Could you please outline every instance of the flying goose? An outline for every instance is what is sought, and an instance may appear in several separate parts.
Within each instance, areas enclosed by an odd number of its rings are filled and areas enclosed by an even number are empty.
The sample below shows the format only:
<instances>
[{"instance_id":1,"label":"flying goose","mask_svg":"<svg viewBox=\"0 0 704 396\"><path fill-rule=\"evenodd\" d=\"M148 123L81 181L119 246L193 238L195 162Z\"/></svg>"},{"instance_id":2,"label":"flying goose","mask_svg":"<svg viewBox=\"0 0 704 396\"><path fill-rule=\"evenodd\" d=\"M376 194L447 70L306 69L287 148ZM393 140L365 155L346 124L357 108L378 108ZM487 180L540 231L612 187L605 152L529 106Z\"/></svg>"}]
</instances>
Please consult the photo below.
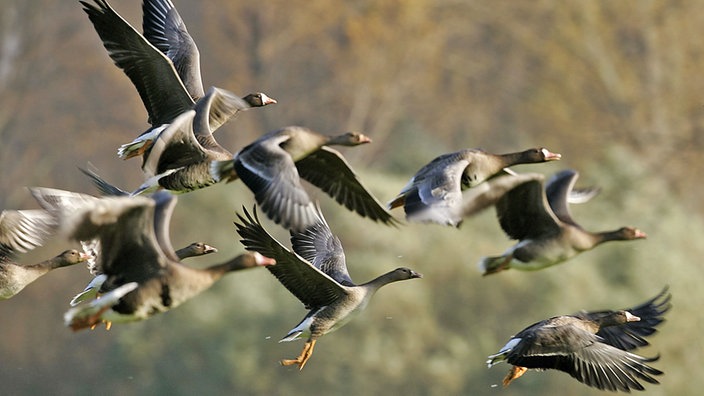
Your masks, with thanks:
<instances>
[{"instance_id":1,"label":"flying goose","mask_svg":"<svg viewBox=\"0 0 704 396\"><path fill-rule=\"evenodd\" d=\"M257 216L256 207L253 216L244 208L244 215L238 214L239 223L235 223L242 242L247 250L258 252L276 260L276 264L266 267L289 291L301 301L309 312L298 325L291 330L281 341L291 341L304 337L308 337L300 355L294 359L281 360L282 365L297 365L302 370L312 353L317 339L342 326L366 307L374 294L380 287L393 282L421 277L421 274L406 268L398 268L366 283L356 285L349 276L342 246L338 238L332 234L328 225L319 211L317 223L301 232L291 232L293 252L283 246L262 227Z\"/></svg>"},{"instance_id":2,"label":"flying goose","mask_svg":"<svg viewBox=\"0 0 704 396\"><path fill-rule=\"evenodd\" d=\"M505 387L522 375L529 369L554 369L566 372L579 381L589 386L603 390L616 391L645 390L639 380L655 384L659 383L653 376L663 374L660 370L651 367L647 364L658 360L659 356L652 358L645 358L628 351L649 344L643 337L649 336L655 332L655 327L663 321L662 317L670 308L670 296L665 288L662 292L652 299L636 307L627 310L582 312L571 315L558 316L535 323L514 335L498 353L490 356L487 362L489 368L502 360L514 365L502 382Z\"/></svg>"},{"instance_id":3,"label":"flying goose","mask_svg":"<svg viewBox=\"0 0 704 396\"><path fill-rule=\"evenodd\" d=\"M216 183L217 179L211 176L210 168L213 161L232 159L232 154L218 143L210 132L198 134L194 133L194 123L198 113L194 110L189 110L180 115L160 133L153 143L149 155L145 157L142 167L146 181L130 195L149 193L163 189L169 190L173 193L184 193L207 187Z\"/></svg>"},{"instance_id":4,"label":"flying goose","mask_svg":"<svg viewBox=\"0 0 704 396\"><path fill-rule=\"evenodd\" d=\"M410 180L397 196L386 205L390 210L403 205L407 220L419 222L430 222L457 227L461 225L463 212L461 208L463 204L463 191L476 187L508 167L519 164L537 163L558 160L562 158L560 154L553 153L544 148L533 148L519 152L504 154L493 154L480 149L466 149L441 155L422 167Z\"/></svg>"},{"instance_id":5,"label":"flying goose","mask_svg":"<svg viewBox=\"0 0 704 396\"><path fill-rule=\"evenodd\" d=\"M91 240L89 241L81 241L84 251L90 257L88 260L88 270L94 277L84 289L83 291L74 296L70 302L70 306L76 306L83 302L97 299L100 295L100 291L103 284L107 279L107 275L101 272L101 268L97 264L97 259L100 254L100 244L99 240ZM202 242L194 242L174 252L179 260L206 255L218 252L217 248ZM106 321L106 326L109 331L111 323Z\"/></svg>"},{"instance_id":6,"label":"flying goose","mask_svg":"<svg viewBox=\"0 0 704 396\"><path fill-rule=\"evenodd\" d=\"M197 112L193 110L189 110L179 116L161 132L151 146L149 155L145 156L142 168L146 178L145 182L138 188L131 193L109 184L93 171L78 168L89 177L102 194L110 196L136 195L150 193L158 190L165 189L175 193L184 193L198 189L204 188L216 183L210 172L211 161L231 159L233 155L218 143L209 132L196 135L193 128Z\"/></svg>"},{"instance_id":7,"label":"flying goose","mask_svg":"<svg viewBox=\"0 0 704 396\"><path fill-rule=\"evenodd\" d=\"M362 184L358 177L341 154L328 146L334 145L355 146L371 142L371 139L361 133L349 132L336 136L325 136L305 127L289 126L270 132L242 149L232 159L225 161L212 161L211 174L216 181L225 180L230 181L240 178L255 195L255 199L269 218L288 229L302 230L314 224L317 220L315 205L301 184L301 178L320 188L339 203L362 216L391 225L397 223L394 218Z\"/></svg>"},{"instance_id":8,"label":"flying goose","mask_svg":"<svg viewBox=\"0 0 704 396\"><path fill-rule=\"evenodd\" d=\"M199 125L206 125L210 134L245 108L265 106L277 102L263 93L252 93L233 102L234 94L224 90L212 88L204 94L200 71L200 56L196 45L177 11L169 0L146 0L143 5L144 14L143 21L145 36L139 33L104 0L95 0L95 5L82 1L83 9L88 15L110 56L117 66L124 71L137 90L149 115L148 121L152 126L135 140L120 147L117 154L124 159L147 153L154 139L179 115L192 108L198 111Z\"/></svg>"},{"instance_id":9,"label":"flying goose","mask_svg":"<svg viewBox=\"0 0 704 396\"><path fill-rule=\"evenodd\" d=\"M72 308L65 314L65 324L75 330L92 327L102 322L126 322L146 319L156 314L174 308L208 288L223 276L232 271L263 265L271 265L274 261L258 254L244 253L227 262L202 269L191 268L182 264L171 246L168 227L176 202L176 197L165 191L160 191L149 197L111 197L97 198L83 194L44 188L32 188L32 192L43 207L59 212L60 228L71 238L77 240L99 239L101 249L96 261L100 272L107 276L100 290L101 298Z\"/></svg>"},{"instance_id":10,"label":"flying goose","mask_svg":"<svg viewBox=\"0 0 704 396\"><path fill-rule=\"evenodd\" d=\"M578 172L568 169L557 173L544 185L544 177L521 184L509 191L495 205L501 227L508 236L519 241L500 256L483 258L479 264L485 275L496 273L511 268L528 271L538 270L564 262L580 253L591 249L602 243L609 241L630 240L646 238L645 233L633 227L623 227L616 230L603 232L592 232L585 230L573 220L569 208L568 198L578 177Z\"/></svg>"}]
</instances>

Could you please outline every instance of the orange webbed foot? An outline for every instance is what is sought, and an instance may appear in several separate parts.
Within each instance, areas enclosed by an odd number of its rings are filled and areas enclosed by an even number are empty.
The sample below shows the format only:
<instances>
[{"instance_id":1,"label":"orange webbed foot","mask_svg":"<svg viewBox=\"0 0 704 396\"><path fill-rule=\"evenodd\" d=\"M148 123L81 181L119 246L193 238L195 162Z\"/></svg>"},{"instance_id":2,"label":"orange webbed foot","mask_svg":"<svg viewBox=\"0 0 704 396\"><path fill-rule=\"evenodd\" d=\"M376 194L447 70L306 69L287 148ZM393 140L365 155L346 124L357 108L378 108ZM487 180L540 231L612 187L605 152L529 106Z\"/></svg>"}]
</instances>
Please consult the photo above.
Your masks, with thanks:
<instances>
[{"instance_id":1,"label":"orange webbed foot","mask_svg":"<svg viewBox=\"0 0 704 396\"><path fill-rule=\"evenodd\" d=\"M83 318L76 318L69 324L70 328L74 331L78 331L85 328L89 328L92 330L98 325L102 322L102 314L106 312L111 307L104 307L94 314Z\"/></svg>"},{"instance_id":2,"label":"orange webbed foot","mask_svg":"<svg viewBox=\"0 0 704 396\"><path fill-rule=\"evenodd\" d=\"M284 359L279 362L283 365L286 366L297 364L299 366L299 370L302 370L308 360L312 355L314 346L317 340L312 340L307 342L306 342L300 355L295 359Z\"/></svg>"},{"instance_id":3,"label":"orange webbed foot","mask_svg":"<svg viewBox=\"0 0 704 396\"><path fill-rule=\"evenodd\" d=\"M509 372L504 378L502 382L504 388L508 386L514 380L518 378L524 374L528 369L525 367L517 366L513 366L511 370Z\"/></svg>"}]
</instances>

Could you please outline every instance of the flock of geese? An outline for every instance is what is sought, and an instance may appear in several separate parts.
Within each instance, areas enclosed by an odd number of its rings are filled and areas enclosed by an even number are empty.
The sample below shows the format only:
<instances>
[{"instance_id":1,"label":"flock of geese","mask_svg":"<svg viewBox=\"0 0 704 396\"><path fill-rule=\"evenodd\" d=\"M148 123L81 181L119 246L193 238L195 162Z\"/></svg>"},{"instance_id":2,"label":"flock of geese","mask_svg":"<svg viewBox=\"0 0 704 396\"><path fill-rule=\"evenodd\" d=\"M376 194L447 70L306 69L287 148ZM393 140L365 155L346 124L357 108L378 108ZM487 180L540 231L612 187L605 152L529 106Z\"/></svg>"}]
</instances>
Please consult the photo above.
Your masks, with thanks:
<instances>
[{"instance_id":1,"label":"flock of geese","mask_svg":"<svg viewBox=\"0 0 704 396\"><path fill-rule=\"evenodd\" d=\"M118 148L119 158L141 157L145 182L132 192L111 185L94 172L84 170L101 192L101 197L50 188L29 188L43 209L3 211L0 218L0 298L8 299L51 269L86 262L95 279L69 303L73 306L65 315L66 325L75 330L144 319L173 308L201 292L227 273L263 265L310 311L281 341L307 339L300 356L280 362L303 368L311 356L317 339L345 324L356 313L364 309L378 288L393 282L421 278L421 274L408 268L398 268L363 284L350 279L341 242L333 233L316 203L301 185L301 177L358 215L393 227L400 223L389 211L402 206L407 221L459 227L463 220L493 205L503 231L517 243L499 256L482 258L480 266L485 276L510 269L533 271L556 265L602 243L646 238L644 232L630 226L607 232L588 232L572 218L569 205L588 201L600 191L596 188L574 189L578 172L565 169L548 179L536 173L515 173L510 166L559 160L561 156L541 147L497 156L479 149L467 149L438 156L420 169L396 197L384 206L373 196L333 145L354 146L369 143L369 137L355 131L327 137L304 127L290 126L268 133L233 154L213 138L218 128L245 110L277 103L263 92L241 97L221 88L203 89L198 49L170 0L143 0L143 34L132 27L104 0L80 1L114 63L129 77L147 109L150 127L131 142ZM644 390L641 382L656 383L661 371L649 365L659 357L645 358L631 351L646 345L671 305L667 287L655 297L633 308L558 316L535 323L514 335L499 352L489 357L489 366L505 360L513 367L504 380L505 386L529 369L557 369L590 386L611 391ZM219 182L240 180L251 190L261 212L291 233L291 250L263 229L256 206L237 214L236 228L247 253L203 270L183 265L182 260L218 251L204 242L195 242L177 251L170 243L170 220L177 204L176 194L201 189ZM18 255L36 247L56 232L82 244L83 250L67 250L56 257L34 265L16 263Z\"/></svg>"}]
</instances>

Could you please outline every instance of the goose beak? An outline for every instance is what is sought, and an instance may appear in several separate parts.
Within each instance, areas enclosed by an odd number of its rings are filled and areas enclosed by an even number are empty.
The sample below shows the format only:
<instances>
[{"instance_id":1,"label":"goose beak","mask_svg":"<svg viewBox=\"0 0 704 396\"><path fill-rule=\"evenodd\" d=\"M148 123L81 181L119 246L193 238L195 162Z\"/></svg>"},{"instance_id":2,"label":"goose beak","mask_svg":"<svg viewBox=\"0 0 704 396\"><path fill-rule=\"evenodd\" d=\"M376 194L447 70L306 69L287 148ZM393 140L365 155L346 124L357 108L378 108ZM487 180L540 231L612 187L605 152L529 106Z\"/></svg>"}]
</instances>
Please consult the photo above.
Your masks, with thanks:
<instances>
[{"instance_id":1,"label":"goose beak","mask_svg":"<svg viewBox=\"0 0 704 396\"><path fill-rule=\"evenodd\" d=\"M276 264L276 260L275 259L264 256L257 252L254 252L255 262L256 260L257 265L262 266L274 265Z\"/></svg>"},{"instance_id":2,"label":"goose beak","mask_svg":"<svg viewBox=\"0 0 704 396\"><path fill-rule=\"evenodd\" d=\"M644 232L637 229L635 231L635 238L638 239L643 239L647 238L647 234Z\"/></svg>"},{"instance_id":3,"label":"goose beak","mask_svg":"<svg viewBox=\"0 0 704 396\"><path fill-rule=\"evenodd\" d=\"M544 148L542 150L546 161L550 161L559 160L561 159L561 154L557 153L550 152L550 151Z\"/></svg>"},{"instance_id":4,"label":"goose beak","mask_svg":"<svg viewBox=\"0 0 704 396\"><path fill-rule=\"evenodd\" d=\"M359 144L371 143L372 141L373 140L369 137L365 135L360 133L359 136Z\"/></svg>"},{"instance_id":5,"label":"goose beak","mask_svg":"<svg viewBox=\"0 0 704 396\"><path fill-rule=\"evenodd\" d=\"M412 270L411 271L411 279L416 278L421 278L424 276L420 273L416 272Z\"/></svg>"},{"instance_id":6,"label":"goose beak","mask_svg":"<svg viewBox=\"0 0 704 396\"><path fill-rule=\"evenodd\" d=\"M627 311L626 312L626 318L627 322L632 322L639 321L642 319L639 317L634 315Z\"/></svg>"},{"instance_id":7,"label":"goose beak","mask_svg":"<svg viewBox=\"0 0 704 396\"><path fill-rule=\"evenodd\" d=\"M204 247L204 254L217 253L218 251L218 249L216 247L205 244Z\"/></svg>"},{"instance_id":8,"label":"goose beak","mask_svg":"<svg viewBox=\"0 0 704 396\"><path fill-rule=\"evenodd\" d=\"M261 98L263 106L265 106L271 104L276 104L277 102L276 100L270 97L269 97L263 93L261 94Z\"/></svg>"},{"instance_id":9,"label":"goose beak","mask_svg":"<svg viewBox=\"0 0 704 396\"><path fill-rule=\"evenodd\" d=\"M79 252L79 262L84 262L93 259L94 256L85 252Z\"/></svg>"}]
</instances>

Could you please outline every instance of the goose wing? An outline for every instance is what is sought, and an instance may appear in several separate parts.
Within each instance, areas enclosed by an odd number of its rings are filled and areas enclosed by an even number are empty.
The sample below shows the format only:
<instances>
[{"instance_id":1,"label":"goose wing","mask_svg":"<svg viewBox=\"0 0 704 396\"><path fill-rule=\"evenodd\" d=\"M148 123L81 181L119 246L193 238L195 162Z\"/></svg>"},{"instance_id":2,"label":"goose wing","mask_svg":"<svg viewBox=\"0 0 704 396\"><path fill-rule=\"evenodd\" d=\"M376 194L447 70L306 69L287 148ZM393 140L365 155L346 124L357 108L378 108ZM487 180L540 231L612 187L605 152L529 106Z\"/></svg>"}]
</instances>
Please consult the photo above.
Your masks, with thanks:
<instances>
[{"instance_id":1,"label":"goose wing","mask_svg":"<svg viewBox=\"0 0 704 396\"><path fill-rule=\"evenodd\" d=\"M100 192L104 196L126 196L130 195L130 193L115 186L109 183L105 180L99 175L95 172L89 169L79 168L81 172L90 178L93 184Z\"/></svg>"},{"instance_id":2,"label":"goose wing","mask_svg":"<svg viewBox=\"0 0 704 396\"><path fill-rule=\"evenodd\" d=\"M579 381L595 388L614 391L619 390L627 392L631 389L644 390L640 380L652 383L659 383L653 376L663 373L647 364L657 359L644 358L601 342L599 337L580 327L575 325L576 321L563 322L552 322L535 325L514 336L521 339L506 356L507 362L517 366L542 369L556 369L567 373Z\"/></svg>"},{"instance_id":3,"label":"goose wing","mask_svg":"<svg viewBox=\"0 0 704 396\"><path fill-rule=\"evenodd\" d=\"M514 188L524 183L531 181L541 180L543 176L536 173L529 173L519 174L506 169L485 182L464 191L460 217L465 218L474 215L495 204L508 192Z\"/></svg>"},{"instance_id":4,"label":"goose wing","mask_svg":"<svg viewBox=\"0 0 704 396\"><path fill-rule=\"evenodd\" d=\"M220 126L227 122L239 112L247 109L251 106L241 98L229 91L215 87L210 87L205 96L198 100L195 105L196 115L194 122L194 131L197 136L206 136L210 137Z\"/></svg>"},{"instance_id":5,"label":"goose wing","mask_svg":"<svg viewBox=\"0 0 704 396\"><path fill-rule=\"evenodd\" d=\"M520 184L509 191L496 203L496 210L500 225L506 234L513 239L520 240L539 237L560 232L561 225L559 219L554 215L547 202L543 187L544 178L540 177Z\"/></svg>"},{"instance_id":6,"label":"goose wing","mask_svg":"<svg viewBox=\"0 0 704 396\"><path fill-rule=\"evenodd\" d=\"M391 225L398 223L384 207L362 184L357 175L339 152L325 145L318 150L299 160L295 164L301 177L319 188L333 198L339 203L365 217Z\"/></svg>"},{"instance_id":7,"label":"goose wing","mask_svg":"<svg viewBox=\"0 0 704 396\"><path fill-rule=\"evenodd\" d=\"M442 156L433 160L416 175L415 182L417 193L417 200L410 202L407 201L405 208L407 214L422 210L425 207L453 207L461 201L462 187L462 180L465 170L471 163L467 158L456 153L450 153Z\"/></svg>"},{"instance_id":8,"label":"goose wing","mask_svg":"<svg viewBox=\"0 0 704 396\"><path fill-rule=\"evenodd\" d=\"M23 253L40 246L53 231L56 226L56 218L51 214L45 210L3 210L0 214L0 262L4 262L8 261L18 253Z\"/></svg>"},{"instance_id":9,"label":"goose wing","mask_svg":"<svg viewBox=\"0 0 704 396\"><path fill-rule=\"evenodd\" d=\"M178 199L170 192L161 190L155 193L151 197L155 203L153 218L153 224L154 236L161 251L167 258L173 262L179 262L180 260L171 243L170 232L170 222Z\"/></svg>"},{"instance_id":10,"label":"goose wing","mask_svg":"<svg viewBox=\"0 0 704 396\"><path fill-rule=\"evenodd\" d=\"M132 82L138 92L149 115L149 123L153 125L165 124L171 122L175 117L191 108L194 102L182 82L170 59L151 44L125 20L104 0L95 0L95 5L91 4L86 1L81 1L84 10L88 15L110 56L117 66L122 69Z\"/></svg>"},{"instance_id":11,"label":"goose wing","mask_svg":"<svg viewBox=\"0 0 704 396\"><path fill-rule=\"evenodd\" d=\"M303 230L317 221L315 206L301 184L299 174L291 157L280 145L288 140L289 136L283 134L266 136L243 148L234 158L234 165L236 172L239 177L255 195L255 199L267 216L287 229Z\"/></svg>"},{"instance_id":12,"label":"goose wing","mask_svg":"<svg viewBox=\"0 0 704 396\"><path fill-rule=\"evenodd\" d=\"M170 0L144 0L143 5L143 27L144 37L155 47L171 60L180 78L193 100L203 97L204 93L200 67L200 55L196 44L188 32L185 24L173 4Z\"/></svg>"},{"instance_id":13,"label":"goose wing","mask_svg":"<svg viewBox=\"0 0 704 396\"><path fill-rule=\"evenodd\" d=\"M321 211L317 207L319 220L313 225L301 232L291 231L291 241L294 252L339 283L346 286L355 286L348 273L344 251L339 238L333 235Z\"/></svg>"},{"instance_id":14,"label":"goose wing","mask_svg":"<svg viewBox=\"0 0 704 396\"><path fill-rule=\"evenodd\" d=\"M235 223L238 232L241 237L241 241L247 250L256 251L265 256L276 260L276 264L267 266L268 270L295 296L309 309L325 306L347 295L347 291L339 283L299 255L287 249L276 240L262 227L255 210L253 215L243 208L244 215L238 214L239 222Z\"/></svg>"},{"instance_id":15,"label":"goose wing","mask_svg":"<svg viewBox=\"0 0 704 396\"><path fill-rule=\"evenodd\" d=\"M668 293L668 289L666 286L660 293L651 299L637 306L625 310L640 318L639 321L630 322L617 326L610 326L601 328L596 334L603 338L605 343L626 351L630 351L636 348L648 345L649 343L644 337L650 336L657 331L655 327L665 320L663 316L671 307L671 294ZM580 312L574 315L591 321L610 314L614 311L602 311Z\"/></svg>"},{"instance_id":16,"label":"goose wing","mask_svg":"<svg viewBox=\"0 0 704 396\"><path fill-rule=\"evenodd\" d=\"M547 201L555 216L562 222L578 227L580 226L573 220L569 206L572 194L573 188L579 175L577 171L566 169L555 174L548 180L545 186L545 193Z\"/></svg>"}]
</instances>

